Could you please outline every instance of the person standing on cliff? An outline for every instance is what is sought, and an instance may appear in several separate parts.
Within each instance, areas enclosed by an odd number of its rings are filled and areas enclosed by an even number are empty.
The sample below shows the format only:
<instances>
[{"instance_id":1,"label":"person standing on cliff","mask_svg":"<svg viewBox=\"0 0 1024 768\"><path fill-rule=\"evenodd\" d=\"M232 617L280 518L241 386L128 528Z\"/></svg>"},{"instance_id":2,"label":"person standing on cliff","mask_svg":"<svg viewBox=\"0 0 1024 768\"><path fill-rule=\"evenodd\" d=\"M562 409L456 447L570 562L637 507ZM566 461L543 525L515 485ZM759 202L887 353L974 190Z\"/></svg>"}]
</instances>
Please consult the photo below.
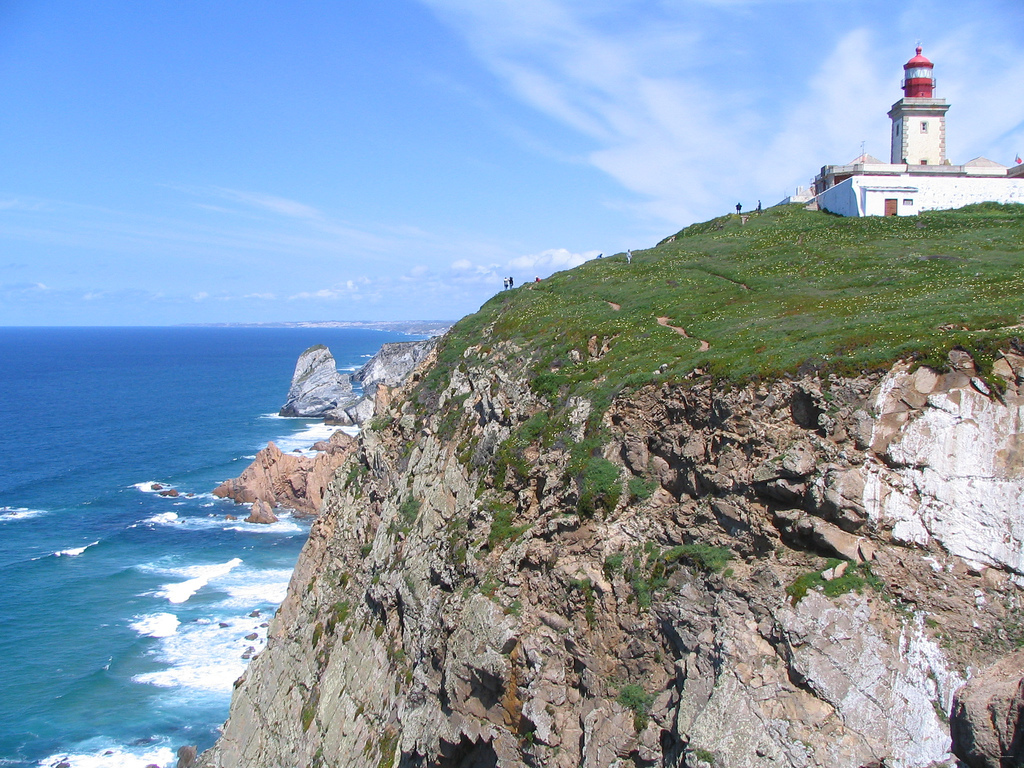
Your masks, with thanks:
<instances>
[{"instance_id":1,"label":"person standing on cliff","mask_svg":"<svg viewBox=\"0 0 1024 768\"><path fill-rule=\"evenodd\" d=\"M503 290L507 290L508 288L508 278L506 277L504 278L503 279Z\"/></svg>"},{"instance_id":2,"label":"person standing on cliff","mask_svg":"<svg viewBox=\"0 0 1024 768\"><path fill-rule=\"evenodd\" d=\"M742 210L742 205L741 203L737 203L735 207L737 212L735 213L740 214Z\"/></svg>"},{"instance_id":3,"label":"person standing on cliff","mask_svg":"<svg viewBox=\"0 0 1024 768\"><path fill-rule=\"evenodd\" d=\"M626 255L627 257L627 264L631 264L632 255L631 250L632 249L627 249Z\"/></svg>"},{"instance_id":4,"label":"person standing on cliff","mask_svg":"<svg viewBox=\"0 0 1024 768\"><path fill-rule=\"evenodd\" d=\"M508 286L510 289L514 287L514 282L513 277L510 276L508 279Z\"/></svg>"}]
</instances>

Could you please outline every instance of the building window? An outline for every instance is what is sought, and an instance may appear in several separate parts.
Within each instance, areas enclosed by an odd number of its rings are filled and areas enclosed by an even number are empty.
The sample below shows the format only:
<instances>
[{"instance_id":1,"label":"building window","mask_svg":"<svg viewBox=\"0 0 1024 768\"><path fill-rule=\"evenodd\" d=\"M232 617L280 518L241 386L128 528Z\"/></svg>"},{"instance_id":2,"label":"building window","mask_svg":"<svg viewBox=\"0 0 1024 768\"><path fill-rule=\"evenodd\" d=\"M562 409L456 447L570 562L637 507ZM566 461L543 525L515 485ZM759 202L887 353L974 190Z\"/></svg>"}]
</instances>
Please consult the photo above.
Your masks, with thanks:
<instances>
[{"instance_id":1,"label":"building window","mask_svg":"<svg viewBox=\"0 0 1024 768\"><path fill-rule=\"evenodd\" d=\"M928 122L926 121L922 121L921 124L921 133L928 133Z\"/></svg>"},{"instance_id":2,"label":"building window","mask_svg":"<svg viewBox=\"0 0 1024 768\"><path fill-rule=\"evenodd\" d=\"M921 165L928 165L928 160L926 159L922 159L920 162Z\"/></svg>"},{"instance_id":3,"label":"building window","mask_svg":"<svg viewBox=\"0 0 1024 768\"><path fill-rule=\"evenodd\" d=\"M903 205L906 206L912 206L914 203L913 199L909 198L905 198L904 200L903 198Z\"/></svg>"}]
</instances>

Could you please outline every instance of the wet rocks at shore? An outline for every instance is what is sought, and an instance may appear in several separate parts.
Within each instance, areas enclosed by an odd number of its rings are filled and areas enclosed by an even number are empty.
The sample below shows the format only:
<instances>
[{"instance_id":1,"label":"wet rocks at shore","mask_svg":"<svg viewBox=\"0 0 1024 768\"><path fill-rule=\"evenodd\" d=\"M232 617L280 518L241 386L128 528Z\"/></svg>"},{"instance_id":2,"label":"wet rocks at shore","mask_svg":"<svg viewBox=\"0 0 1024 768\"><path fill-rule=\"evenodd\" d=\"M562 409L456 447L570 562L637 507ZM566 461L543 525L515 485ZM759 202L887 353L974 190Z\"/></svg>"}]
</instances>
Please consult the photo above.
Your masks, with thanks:
<instances>
[{"instance_id":1,"label":"wet rocks at shore","mask_svg":"<svg viewBox=\"0 0 1024 768\"><path fill-rule=\"evenodd\" d=\"M356 445L354 438L338 429L329 440L318 443L319 451L314 457L284 453L272 442L258 453L252 464L237 478L225 481L213 491L215 496L232 499L239 504L253 504L259 501L271 506L289 507L300 514L317 515L327 486L337 468L343 464Z\"/></svg>"},{"instance_id":2,"label":"wet rocks at shore","mask_svg":"<svg viewBox=\"0 0 1024 768\"><path fill-rule=\"evenodd\" d=\"M271 524L277 522L278 518L274 514L270 505L262 499L258 498L252 503L250 514L244 522L263 524Z\"/></svg>"}]
</instances>

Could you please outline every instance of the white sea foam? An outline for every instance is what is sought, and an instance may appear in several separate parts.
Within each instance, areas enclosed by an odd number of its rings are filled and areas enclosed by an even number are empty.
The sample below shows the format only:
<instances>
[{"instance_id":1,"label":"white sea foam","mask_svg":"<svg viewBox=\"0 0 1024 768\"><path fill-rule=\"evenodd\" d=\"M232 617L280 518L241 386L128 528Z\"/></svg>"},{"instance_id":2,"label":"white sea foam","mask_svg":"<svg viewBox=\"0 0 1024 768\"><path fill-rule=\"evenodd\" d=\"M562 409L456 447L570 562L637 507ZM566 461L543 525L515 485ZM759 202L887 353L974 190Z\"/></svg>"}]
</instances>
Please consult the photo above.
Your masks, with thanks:
<instances>
[{"instance_id":1,"label":"white sea foam","mask_svg":"<svg viewBox=\"0 0 1024 768\"><path fill-rule=\"evenodd\" d=\"M308 424L304 429L279 437L273 440L280 450L285 453L291 453L298 449L304 455L316 455L310 448L316 442L329 440L330 436L340 428L336 426L331 426L321 423Z\"/></svg>"},{"instance_id":2,"label":"white sea foam","mask_svg":"<svg viewBox=\"0 0 1024 768\"><path fill-rule=\"evenodd\" d=\"M97 540L81 547L68 549L54 552L53 554L58 557L65 556L73 557L78 556L85 552L90 547L97 545L100 542Z\"/></svg>"},{"instance_id":3,"label":"white sea foam","mask_svg":"<svg viewBox=\"0 0 1024 768\"><path fill-rule=\"evenodd\" d=\"M139 617L129 626L141 635L157 638L166 638L175 634L180 623L179 619L172 613L163 612Z\"/></svg>"},{"instance_id":4,"label":"white sea foam","mask_svg":"<svg viewBox=\"0 0 1024 768\"><path fill-rule=\"evenodd\" d=\"M255 605L266 604L278 605L284 600L292 573L291 569L258 569L240 568L228 575L218 584L229 597L217 605L221 609L248 613Z\"/></svg>"},{"instance_id":5,"label":"white sea foam","mask_svg":"<svg viewBox=\"0 0 1024 768\"><path fill-rule=\"evenodd\" d=\"M279 517L278 522L270 524L245 523L244 518L247 514L244 509L231 506L237 520L229 520L223 515L209 513L204 516L180 516L175 512L160 513L143 521L144 523L174 527L187 530L209 530L218 529L285 536L292 536L307 532L309 526L297 522L287 510L275 509L275 514ZM205 508L217 506L216 502L200 505Z\"/></svg>"},{"instance_id":6,"label":"white sea foam","mask_svg":"<svg viewBox=\"0 0 1024 768\"><path fill-rule=\"evenodd\" d=\"M148 518L142 522L163 525L171 525L179 523L179 517L177 513L173 512L163 512Z\"/></svg>"},{"instance_id":7,"label":"white sea foam","mask_svg":"<svg viewBox=\"0 0 1024 768\"><path fill-rule=\"evenodd\" d=\"M164 482L154 481L135 483L132 487L133 487L142 492L147 493L159 493L164 490L168 490L172 487Z\"/></svg>"},{"instance_id":8,"label":"white sea foam","mask_svg":"<svg viewBox=\"0 0 1024 768\"><path fill-rule=\"evenodd\" d=\"M240 558L234 558L225 563L209 565L191 566L178 570L184 575L188 575L192 577L183 582L163 585L161 589L157 594L172 603L177 604L185 602L211 581L225 575L243 562Z\"/></svg>"},{"instance_id":9,"label":"white sea foam","mask_svg":"<svg viewBox=\"0 0 1024 768\"><path fill-rule=\"evenodd\" d=\"M91 740L78 746L81 750L89 750L76 753L59 753L46 758L38 763L39 768L52 768L61 764L68 765L72 768L144 768L149 765L169 766L174 764L176 759L174 751L168 746L164 746L133 749L112 743L95 749L95 745L101 740Z\"/></svg>"},{"instance_id":10,"label":"white sea foam","mask_svg":"<svg viewBox=\"0 0 1024 768\"><path fill-rule=\"evenodd\" d=\"M282 514L282 510L275 510L275 514L280 516L278 522L269 524L257 523L246 523L242 520L236 521L227 521L231 524L225 527L226 530L241 531L247 533L253 533L283 535L294 535L308 530Z\"/></svg>"},{"instance_id":11,"label":"white sea foam","mask_svg":"<svg viewBox=\"0 0 1024 768\"><path fill-rule=\"evenodd\" d=\"M258 652L265 647L267 628L260 626L268 621L274 607L284 599L292 570L287 568L259 569L240 566L218 578L216 587L228 594L226 599L210 606L207 617L176 625L176 632L165 636L153 651L153 656L168 667L132 677L135 682L203 694L229 694L235 681L243 672L247 663L244 654ZM257 607L262 610L259 616L248 615ZM133 627L137 630L148 617L144 617ZM255 632L256 638L248 639Z\"/></svg>"},{"instance_id":12,"label":"white sea foam","mask_svg":"<svg viewBox=\"0 0 1024 768\"><path fill-rule=\"evenodd\" d=\"M25 508L16 508L4 506L0 508L0 522L4 522L28 519L40 516L47 514L47 512L42 510L36 510Z\"/></svg>"},{"instance_id":13,"label":"white sea foam","mask_svg":"<svg viewBox=\"0 0 1024 768\"><path fill-rule=\"evenodd\" d=\"M238 618L220 622L206 620L186 623L180 626L177 633L163 640L154 655L161 662L169 666L165 669L139 674L132 678L134 682L165 688L182 688L203 692L230 693L234 682L245 670L247 660L242 657L249 648L255 653L265 647L266 629L258 626L262 621L257 618ZM259 636L251 641L245 637L254 633Z\"/></svg>"}]
</instances>

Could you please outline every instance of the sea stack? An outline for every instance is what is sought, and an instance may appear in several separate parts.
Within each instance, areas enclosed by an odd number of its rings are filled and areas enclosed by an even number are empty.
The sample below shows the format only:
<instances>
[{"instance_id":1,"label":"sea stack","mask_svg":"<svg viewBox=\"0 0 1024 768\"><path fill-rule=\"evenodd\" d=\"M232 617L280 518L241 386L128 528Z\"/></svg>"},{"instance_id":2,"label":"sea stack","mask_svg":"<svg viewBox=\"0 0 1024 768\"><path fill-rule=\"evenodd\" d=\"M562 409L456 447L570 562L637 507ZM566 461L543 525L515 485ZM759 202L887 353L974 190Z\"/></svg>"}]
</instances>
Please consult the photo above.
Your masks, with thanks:
<instances>
[{"instance_id":1,"label":"sea stack","mask_svg":"<svg viewBox=\"0 0 1024 768\"><path fill-rule=\"evenodd\" d=\"M354 400L350 375L338 373L333 355L326 346L317 344L305 350L298 359L285 405L280 409L280 415L314 418L324 417L346 402Z\"/></svg>"}]
</instances>

